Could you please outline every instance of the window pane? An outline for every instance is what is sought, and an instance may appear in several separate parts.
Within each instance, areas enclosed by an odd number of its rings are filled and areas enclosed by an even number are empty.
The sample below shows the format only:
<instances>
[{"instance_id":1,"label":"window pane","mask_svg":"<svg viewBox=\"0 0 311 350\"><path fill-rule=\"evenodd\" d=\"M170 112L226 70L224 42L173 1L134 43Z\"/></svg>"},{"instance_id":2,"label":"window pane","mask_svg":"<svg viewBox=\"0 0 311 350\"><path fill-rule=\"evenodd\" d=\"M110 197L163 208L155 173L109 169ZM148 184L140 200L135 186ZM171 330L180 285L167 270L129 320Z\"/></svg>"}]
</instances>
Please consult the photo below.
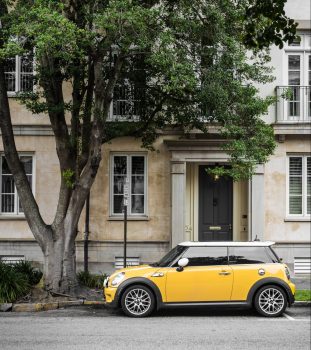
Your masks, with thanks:
<instances>
[{"instance_id":1,"label":"window pane","mask_svg":"<svg viewBox=\"0 0 311 350\"><path fill-rule=\"evenodd\" d=\"M132 194L144 194L144 176L133 176L132 179Z\"/></svg>"},{"instance_id":2,"label":"window pane","mask_svg":"<svg viewBox=\"0 0 311 350\"><path fill-rule=\"evenodd\" d=\"M124 192L124 190L125 176L114 176L114 183L113 188L114 194L123 194Z\"/></svg>"},{"instance_id":3,"label":"window pane","mask_svg":"<svg viewBox=\"0 0 311 350\"><path fill-rule=\"evenodd\" d=\"M6 160L5 157L2 157L2 174L11 174L11 172L8 165Z\"/></svg>"},{"instance_id":4,"label":"window pane","mask_svg":"<svg viewBox=\"0 0 311 350\"><path fill-rule=\"evenodd\" d=\"M288 58L288 68L291 70L300 70L300 56L298 55L289 55Z\"/></svg>"},{"instance_id":5,"label":"window pane","mask_svg":"<svg viewBox=\"0 0 311 350\"><path fill-rule=\"evenodd\" d=\"M302 194L302 177L290 177L289 191L290 195L295 194Z\"/></svg>"},{"instance_id":6,"label":"window pane","mask_svg":"<svg viewBox=\"0 0 311 350\"><path fill-rule=\"evenodd\" d=\"M300 85L300 72L298 71L290 71L288 74L288 81L289 85Z\"/></svg>"},{"instance_id":7,"label":"window pane","mask_svg":"<svg viewBox=\"0 0 311 350\"><path fill-rule=\"evenodd\" d=\"M10 193L14 193L14 180L12 175L3 175L2 178L2 193L6 193L6 194Z\"/></svg>"},{"instance_id":8,"label":"window pane","mask_svg":"<svg viewBox=\"0 0 311 350\"><path fill-rule=\"evenodd\" d=\"M32 173L32 157L30 156L21 156L20 159L23 166L25 170L26 174L27 174L31 175Z\"/></svg>"},{"instance_id":9,"label":"window pane","mask_svg":"<svg viewBox=\"0 0 311 350\"><path fill-rule=\"evenodd\" d=\"M265 247L229 247L229 263L234 264L253 264L272 263L273 261L267 253L265 249Z\"/></svg>"},{"instance_id":10,"label":"window pane","mask_svg":"<svg viewBox=\"0 0 311 350\"><path fill-rule=\"evenodd\" d=\"M125 156L114 156L114 174L121 174L119 175L127 174L127 157Z\"/></svg>"},{"instance_id":11,"label":"window pane","mask_svg":"<svg viewBox=\"0 0 311 350\"><path fill-rule=\"evenodd\" d=\"M289 199L289 213L292 214L302 214L302 197L300 196L291 196Z\"/></svg>"},{"instance_id":12,"label":"window pane","mask_svg":"<svg viewBox=\"0 0 311 350\"><path fill-rule=\"evenodd\" d=\"M6 213L13 213L14 211L14 194L2 194L1 199L1 212Z\"/></svg>"},{"instance_id":13,"label":"window pane","mask_svg":"<svg viewBox=\"0 0 311 350\"><path fill-rule=\"evenodd\" d=\"M119 214L123 213L123 195L114 195L113 198L113 213L115 214Z\"/></svg>"},{"instance_id":14,"label":"window pane","mask_svg":"<svg viewBox=\"0 0 311 350\"><path fill-rule=\"evenodd\" d=\"M307 214L311 214L311 198L309 195L307 198Z\"/></svg>"},{"instance_id":15,"label":"window pane","mask_svg":"<svg viewBox=\"0 0 311 350\"><path fill-rule=\"evenodd\" d=\"M144 157L140 156L133 156L132 159L132 175L140 174L144 174Z\"/></svg>"},{"instance_id":16,"label":"window pane","mask_svg":"<svg viewBox=\"0 0 311 350\"><path fill-rule=\"evenodd\" d=\"M7 91L11 92L15 92L16 86L16 71L15 73L16 65L16 59L14 58L10 58L5 61L4 70L5 74L5 78L7 86Z\"/></svg>"},{"instance_id":17,"label":"window pane","mask_svg":"<svg viewBox=\"0 0 311 350\"><path fill-rule=\"evenodd\" d=\"M307 176L311 176L311 157L308 157L307 160Z\"/></svg>"},{"instance_id":18,"label":"window pane","mask_svg":"<svg viewBox=\"0 0 311 350\"><path fill-rule=\"evenodd\" d=\"M132 214L144 214L144 196L142 195L132 195L131 198L131 210Z\"/></svg>"},{"instance_id":19,"label":"window pane","mask_svg":"<svg viewBox=\"0 0 311 350\"><path fill-rule=\"evenodd\" d=\"M307 180L307 195L311 195L311 177L308 177Z\"/></svg>"},{"instance_id":20,"label":"window pane","mask_svg":"<svg viewBox=\"0 0 311 350\"><path fill-rule=\"evenodd\" d=\"M290 157L289 164L289 174L292 175L302 175L302 158L300 157Z\"/></svg>"},{"instance_id":21,"label":"window pane","mask_svg":"<svg viewBox=\"0 0 311 350\"><path fill-rule=\"evenodd\" d=\"M21 65L20 84L20 90L23 91L32 91L33 89L33 81L34 83L33 76L33 55L25 55L20 58Z\"/></svg>"},{"instance_id":22,"label":"window pane","mask_svg":"<svg viewBox=\"0 0 311 350\"><path fill-rule=\"evenodd\" d=\"M301 37L297 37L299 38L295 38L293 42L288 45L290 46L296 46L296 47L301 45Z\"/></svg>"},{"instance_id":23,"label":"window pane","mask_svg":"<svg viewBox=\"0 0 311 350\"><path fill-rule=\"evenodd\" d=\"M222 265L228 265L227 252L227 247L190 247L183 256L184 257L189 259L189 264L186 266L201 266Z\"/></svg>"}]
</instances>

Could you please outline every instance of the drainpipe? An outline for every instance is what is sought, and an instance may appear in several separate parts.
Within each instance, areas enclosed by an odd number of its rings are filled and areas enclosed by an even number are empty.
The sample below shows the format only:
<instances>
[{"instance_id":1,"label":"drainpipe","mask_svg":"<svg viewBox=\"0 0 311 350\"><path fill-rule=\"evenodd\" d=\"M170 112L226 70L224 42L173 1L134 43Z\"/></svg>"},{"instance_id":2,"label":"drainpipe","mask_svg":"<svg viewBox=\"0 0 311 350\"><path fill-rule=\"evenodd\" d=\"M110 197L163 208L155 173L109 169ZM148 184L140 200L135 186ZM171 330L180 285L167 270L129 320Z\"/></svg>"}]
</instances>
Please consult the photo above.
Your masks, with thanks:
<instances>
[{"instance_id":1,"label":"drainpipe","mask_svg":"<svg viewBox=\"0 0 311 350\"><path fill-rule=\"evenodd\" d=\"M85 206L85 223L84 242L84 272L88 272L88 252L89 226L89 222L90 204L90 193L89 193L86 199Z\"/></svg>"}]
</instances>

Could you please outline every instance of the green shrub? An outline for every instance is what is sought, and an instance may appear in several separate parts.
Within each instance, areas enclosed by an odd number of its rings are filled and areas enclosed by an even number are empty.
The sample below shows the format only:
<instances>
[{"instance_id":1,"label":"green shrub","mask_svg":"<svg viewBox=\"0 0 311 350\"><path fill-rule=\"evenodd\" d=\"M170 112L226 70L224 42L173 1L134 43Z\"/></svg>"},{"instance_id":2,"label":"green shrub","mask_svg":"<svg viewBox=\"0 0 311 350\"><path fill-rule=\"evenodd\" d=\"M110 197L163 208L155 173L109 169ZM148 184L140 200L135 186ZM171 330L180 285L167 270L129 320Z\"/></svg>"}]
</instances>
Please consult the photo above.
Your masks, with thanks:
<instances>
[{"instance_id":1,"label":"green shrub","mask_svg":"<svg viewBox=\"0 0 311 350\"><path fill-rule=\"evenodd\" d=\"M98 289L102 288L104 279L106 278L106 274L98 275L90 274L89 272L81 271L79 273L78 271L77 277L80 284L86 286L90 288L98 288Z\"/></svg>"},{"instance_id":2,"label":"green shrub","mask_svg":"<svg viewBox=\"0 0 311 350\"><path fill-rule=\"evenodd\" d=\"M15 270L12 266L0 262L0 303L8 303L16 301L19 298L27 294L30 290L30 285L28 277L24 274Z\"/></svg>"},{"instance_id":3,"label":"green shrub","mask_svg":"<svg viewBox=\"0 0 311 350\"><path fill-rule=\"evenodd\" d=\"M17 272L19 272L25 275L28 279L31 286L36 285L41 279L43 274L40 270L33 267L29 261L22 261L14 265L12 265L12 268Z\"/></svg>"}]
</instances>

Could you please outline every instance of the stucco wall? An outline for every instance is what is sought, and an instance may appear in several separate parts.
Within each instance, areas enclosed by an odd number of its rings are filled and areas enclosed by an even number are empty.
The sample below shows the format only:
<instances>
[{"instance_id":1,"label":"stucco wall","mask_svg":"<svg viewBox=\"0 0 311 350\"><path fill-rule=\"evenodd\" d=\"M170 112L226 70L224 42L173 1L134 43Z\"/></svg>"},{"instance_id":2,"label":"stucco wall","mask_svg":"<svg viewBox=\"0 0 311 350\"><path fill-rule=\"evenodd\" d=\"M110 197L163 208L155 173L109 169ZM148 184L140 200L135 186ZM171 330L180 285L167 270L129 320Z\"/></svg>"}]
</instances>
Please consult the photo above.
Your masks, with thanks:
<instances>
[{"instance_id":1,"label":"stucco wall","mask_svg":"<svg viewBox=\"0 0 311 350\"><path fill-rule=\"evenodd\" d=\"M286 159L287 153L293 153L302 154L311 152L311 142L309 136L301 136L297 137L293 136L286 136L286 139L284 143L278 143L274 154L265 166L265 234L264 239L280 242L305 242L310 241L310 234L311 230L310 221L300 221L296 220L290 221L286 216Z\"/></svg>"}]
</instances>

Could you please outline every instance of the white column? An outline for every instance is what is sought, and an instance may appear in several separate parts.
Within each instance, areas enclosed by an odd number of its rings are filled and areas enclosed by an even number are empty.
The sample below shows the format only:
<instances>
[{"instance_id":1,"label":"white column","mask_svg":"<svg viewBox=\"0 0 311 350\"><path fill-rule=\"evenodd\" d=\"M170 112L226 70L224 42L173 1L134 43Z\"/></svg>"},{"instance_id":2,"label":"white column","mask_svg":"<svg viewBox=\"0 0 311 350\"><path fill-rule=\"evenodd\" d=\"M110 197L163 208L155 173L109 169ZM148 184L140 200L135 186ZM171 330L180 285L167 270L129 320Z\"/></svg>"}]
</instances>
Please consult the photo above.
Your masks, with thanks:
<instances>
[{"instance_id":1,"label":"white column","mask_svg":"<svg viewBox=\"0 0 311 350\"><path fill-rule=\"evenodd\" d=\"M186 163L181 161L172 161L171 168L172 192L171 190L172 198L172 235L171 242L173 248L179 243L185 240L185 211L186 205L185 201L186 195Z\"/></svg>"},{"instance_id":2,"label":"white column","mask_svg":"<svg viewBox=\"0 0 311 350\"><path fill-rule=\"evenodd\" d=\"M250 221L250 239L254 240L256 237L262 241L264 238L265 211L264 200L264 165L258 165L252 178L250 182L250 186L249 188L251 192L250 195L250 206L251 204L250 212L251 216Z\"/></svg>"}]
</instances>

